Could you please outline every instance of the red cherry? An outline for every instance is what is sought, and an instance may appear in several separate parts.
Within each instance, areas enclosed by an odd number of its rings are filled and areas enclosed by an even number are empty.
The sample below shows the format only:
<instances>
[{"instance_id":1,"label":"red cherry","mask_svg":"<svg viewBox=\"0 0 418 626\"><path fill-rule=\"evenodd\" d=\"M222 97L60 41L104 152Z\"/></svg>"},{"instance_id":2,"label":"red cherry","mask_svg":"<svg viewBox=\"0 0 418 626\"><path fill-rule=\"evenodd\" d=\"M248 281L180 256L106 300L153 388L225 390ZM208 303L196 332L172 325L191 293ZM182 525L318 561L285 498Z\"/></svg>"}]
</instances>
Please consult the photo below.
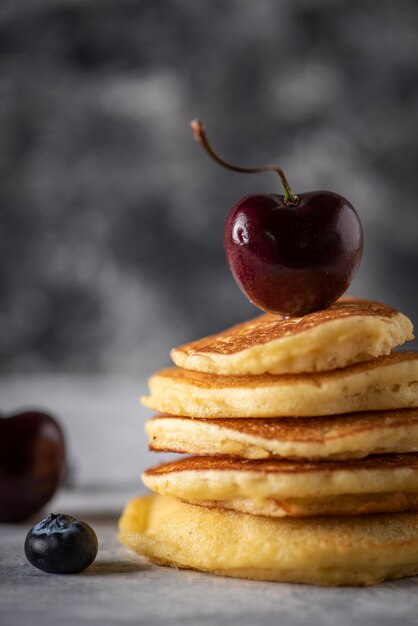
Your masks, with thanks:
<instances>
[{"instance_id":1,"label":"red cherry","mask_svg":"<svg viewBox=\"0 0 418 626\"><path fill-rule=\"evenodd\" d=\"M239 286L252 302L263 310L288 316L299 316L328 307L346 291L357 271L362 257L363 243L362 227L358 215L350 202L340 195L329 191L315 191L294 195L281 168L274 165L257 168L241 168L224 161L209 144L201 122L194 120L191 124L195 137L214 160L230 170L246 173L258 173L272 170L279 174L285 195L269 194L251 195L240 200L231 210L226 218L224 232L224 248L230 268Z\"/></svg>"},{"instance_id":2,"label":"red cherry","mask_svg":"<svg viewBox=\"0 0 418 626\"><path fill-rule=\"evenodd\" d=\"M63 432L57 421L47 414L33 411L29 411L7 417L0 418L0 522L15 522L24 520L39 511L52 497L63 479L66 465L65 444Z\"/></svg>"}]
</instances>

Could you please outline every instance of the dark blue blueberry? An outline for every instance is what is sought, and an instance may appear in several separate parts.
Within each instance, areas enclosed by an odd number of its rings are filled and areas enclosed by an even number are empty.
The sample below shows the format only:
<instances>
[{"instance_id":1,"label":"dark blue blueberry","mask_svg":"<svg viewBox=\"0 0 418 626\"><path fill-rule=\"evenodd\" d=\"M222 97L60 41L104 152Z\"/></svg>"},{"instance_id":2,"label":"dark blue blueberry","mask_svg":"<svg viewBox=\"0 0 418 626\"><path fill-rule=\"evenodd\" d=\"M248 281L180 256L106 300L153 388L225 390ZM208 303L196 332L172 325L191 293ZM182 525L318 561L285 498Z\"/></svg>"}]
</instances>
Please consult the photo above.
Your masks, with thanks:
<instances>
[{"instance_id":1,"label":"dark blue blueberry","mask_svg":"<svg viewBox=\"0 0 418 626\"><path fill-rule=\"evenodd\" d=\"M38 569L51 573L70 574L81 572L89 566L96 557L98 549L98 541L94 530L87 524L68 515L58 514L52 514L38 523L28 532L25 542L25 554L29 562Z\"/></svg>"}]
</instances>

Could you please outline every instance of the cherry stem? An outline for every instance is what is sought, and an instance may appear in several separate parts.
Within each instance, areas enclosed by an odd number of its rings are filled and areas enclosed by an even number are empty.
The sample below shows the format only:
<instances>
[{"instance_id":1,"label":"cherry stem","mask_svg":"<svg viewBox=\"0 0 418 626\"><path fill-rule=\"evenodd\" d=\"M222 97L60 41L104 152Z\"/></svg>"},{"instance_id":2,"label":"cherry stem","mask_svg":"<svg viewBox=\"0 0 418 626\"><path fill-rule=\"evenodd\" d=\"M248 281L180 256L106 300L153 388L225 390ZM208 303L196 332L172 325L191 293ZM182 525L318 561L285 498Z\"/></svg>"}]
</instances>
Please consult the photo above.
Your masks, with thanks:
<instances>
[{"instance_id":1,"label":"cherry stem","mask_svg":"<svg viewBox=\"0 0 418 626\"><path fill-rule=\"evenodd\" d=\"M277 173L280 178L284 193L284 203L287 205L297 206L299 199L292 191L281 167L271 164L262 167L252 168L246 168L234 165L229 163L219 156L210 145L202 122L197 119L193 119L190 123L195 139L199 142L212 159L225 168L235 172L252 174L261 173L272 171Z\"/></svg>"}]
</instances>

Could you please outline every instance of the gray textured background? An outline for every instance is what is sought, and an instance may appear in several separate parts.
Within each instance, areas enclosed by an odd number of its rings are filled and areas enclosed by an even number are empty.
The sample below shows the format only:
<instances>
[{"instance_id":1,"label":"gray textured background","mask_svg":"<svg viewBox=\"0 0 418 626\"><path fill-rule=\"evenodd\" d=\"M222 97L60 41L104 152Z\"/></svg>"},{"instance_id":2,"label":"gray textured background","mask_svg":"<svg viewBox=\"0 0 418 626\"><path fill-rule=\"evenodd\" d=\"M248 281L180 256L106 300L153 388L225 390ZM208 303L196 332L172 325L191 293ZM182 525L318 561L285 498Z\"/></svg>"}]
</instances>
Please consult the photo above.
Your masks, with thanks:
<instances>
[{"instance_id":1,"label":"gray textured background","mask_svg":"<svg viewBox=\"0 0 418 626\"><path fill-rule=\"evenodd\" d=\"M418 125L418 4L413 0L392 1L344 0L234 0L230 1L142 0L2 0L0 7L0 362L3 372L78 371L140 374L165 364L169 347L247 317L254 311L234 283L222 254L222 224L229 206L246 193L278 190L274 175L247 177L225 172L207 159L192 139L187 122L197 114L206 121L214 144L229 158L251 166L275 160L284 167L296 192L324 187L346 195L357 208L365 229L365 256L351 293L382 299L416 316L417 309L418 147L416 132Z\"/></svg>"}]
</instances>

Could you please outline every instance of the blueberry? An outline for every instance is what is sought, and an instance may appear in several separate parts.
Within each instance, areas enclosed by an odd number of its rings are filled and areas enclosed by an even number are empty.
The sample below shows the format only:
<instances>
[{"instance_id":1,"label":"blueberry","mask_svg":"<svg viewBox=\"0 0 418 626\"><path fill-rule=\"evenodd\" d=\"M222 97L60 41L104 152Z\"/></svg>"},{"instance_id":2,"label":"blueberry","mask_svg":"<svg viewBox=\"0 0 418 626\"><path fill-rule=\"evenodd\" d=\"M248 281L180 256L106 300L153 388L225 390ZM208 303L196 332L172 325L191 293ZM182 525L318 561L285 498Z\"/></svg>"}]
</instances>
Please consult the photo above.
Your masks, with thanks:
<instances>
[{"instance_id":1,"label":"blueberry","mask_svg":"<svg viewBox=\"0 0 418 626\"><path fill-rule=\"evenodd\" d=\"M28 533L25 542L25 554L29 562L38 569L51 573L70 574L81 572L93 562L97 554L98 548L97 536L92 528L87 524L68 515L58 514L52 514L36 524Z\"/></svg>"}]
</instances>

